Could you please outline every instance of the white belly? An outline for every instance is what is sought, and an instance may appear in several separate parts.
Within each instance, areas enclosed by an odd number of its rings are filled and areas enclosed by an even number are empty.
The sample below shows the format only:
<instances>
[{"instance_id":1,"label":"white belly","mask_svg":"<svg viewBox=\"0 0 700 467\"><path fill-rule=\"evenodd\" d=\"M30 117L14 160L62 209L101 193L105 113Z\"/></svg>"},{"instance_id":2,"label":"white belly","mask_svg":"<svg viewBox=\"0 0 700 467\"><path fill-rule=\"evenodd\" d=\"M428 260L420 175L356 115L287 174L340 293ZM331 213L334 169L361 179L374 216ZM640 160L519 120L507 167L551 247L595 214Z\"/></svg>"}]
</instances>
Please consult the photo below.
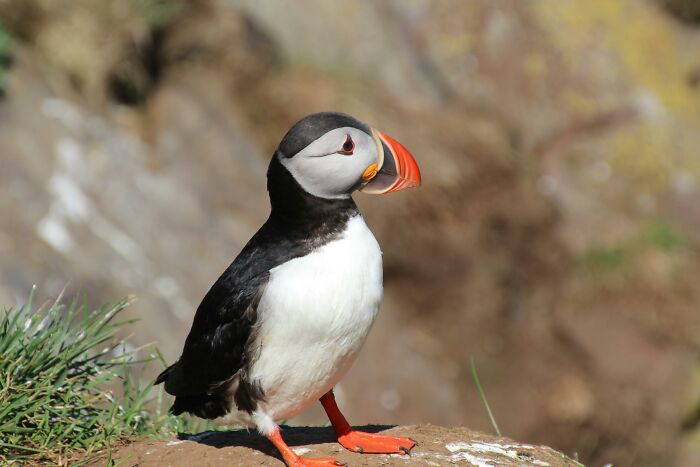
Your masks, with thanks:
<instances>
[{"instance_id":1,"label":"white belly","mask_svg":"<svg viewBox=\"0 0 700 467\"><path fill-rule=\"evenodd\" d=\"M275 421L290 418L298 414L335 385L349 369L365 339L376 316L383 292L381 251L377 242L360 215L349 221L346 230L340 237L306 256L295 259L273 269L258 309L260 319L259 356L252 366L249 376L253 381L259 381L265 393L265 401L260 403L260 409Z\"/></svg>"}]
</instances>

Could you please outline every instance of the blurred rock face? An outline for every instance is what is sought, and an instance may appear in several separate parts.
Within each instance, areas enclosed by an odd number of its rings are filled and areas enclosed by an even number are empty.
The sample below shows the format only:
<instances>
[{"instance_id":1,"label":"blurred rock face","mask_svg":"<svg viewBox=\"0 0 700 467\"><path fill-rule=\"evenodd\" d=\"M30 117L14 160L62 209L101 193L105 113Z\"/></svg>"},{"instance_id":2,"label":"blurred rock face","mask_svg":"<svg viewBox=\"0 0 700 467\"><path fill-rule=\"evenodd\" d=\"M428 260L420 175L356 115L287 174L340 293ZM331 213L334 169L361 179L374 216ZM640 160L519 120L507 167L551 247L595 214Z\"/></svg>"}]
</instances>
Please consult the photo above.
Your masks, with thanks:
<instances>
[{"instance_id":1,"label":"blurred rock face","mask_svg":"<svg viewBox=\"0 0 700 467\"><path fill-rule=\"evenodd\" d=\"M386 296L380 317L361 357L337 393L353 422L465 424L484 431L491 428L473 382L468 357L475 356L481 379L503 433L516 438L551 444L592 464L649 465L694 465L697 454L698 385L693 380L699 336L697 178L700 173L700 89L694 76L700 73L700 33L655 2L591 0L586 2L507 1L435 2L303 2L120 2L0 2L0 19L17 39L6 99L0 103L0 300L7 305L21 303L34 283L42 296L81 292L97 303L136 294L132 315L140 319L133 337L135 345L156 341L169 360L176 359L200 299L266 217L265 171L270 155L289 125L307 113L323 110L347 111L396 137L416 154L426 182L422 188L384 197L356 196L384 251ZM309 412L304 421L321 422L320 411Z\"/></svg>"}]
</instances>

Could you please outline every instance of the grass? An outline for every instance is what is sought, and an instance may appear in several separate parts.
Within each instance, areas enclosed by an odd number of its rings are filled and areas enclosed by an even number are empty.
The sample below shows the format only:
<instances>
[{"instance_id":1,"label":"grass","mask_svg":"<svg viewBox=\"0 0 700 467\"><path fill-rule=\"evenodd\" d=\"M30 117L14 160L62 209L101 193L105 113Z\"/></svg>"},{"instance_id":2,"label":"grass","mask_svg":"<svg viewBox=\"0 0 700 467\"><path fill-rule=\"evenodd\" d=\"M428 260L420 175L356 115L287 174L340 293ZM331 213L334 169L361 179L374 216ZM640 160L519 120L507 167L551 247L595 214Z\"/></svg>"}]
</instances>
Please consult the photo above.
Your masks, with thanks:
<instances>
[{"instance_id":1,"label":"grass","mask_svg":"<svg viewBox=\"0 0 700 467\"><path fill-rule=\"evenodd\" d=\"M7 71L11 63L11 56L12 40L10 35L1 22L0 23L0 97L4 96L6 85L6 77Z\"/></svg>"},{"instance_id":2,"label":"grass","mask_svg":"<svg viewBox=\"0 0 700 467\"><path fill-rule=\"evenodd\" d=\"M143 360L137 359L137 350L128 350L127 342L114 336L132 322L115 320L130 302L127 298L112 305L91 309L77 302L63 303L60 299L35 308L31 296L26 305L14 310L5 310L0 317L0 463L46 463L79 465L107 452L107 464L111 464L111 448L130 439L147 436L169 436L178 432L212 428L206 424L197 424L189 418L168 416L162 409L162 391L154 397L152 383L139 387L134 378L155 355Z\"/></svg>"},{"instance_id":3,"label":"grass","mask_svg":"<svg viewBox=\"0 0 700 467\"><path fill-rule=\"evenodd\" d=\"M611 275L625 275L632 271L637 270L634 263L637 258L646 251L653 250L669 255L682 252L688 243L686 238L675 226L664 220L658 219L651 222L637 233L629 238L612 245L602 245L591 248L581 259L581 265L587 270L596 274L603 273L608 281Z\"/></svg>"},{"instance_id":4,"label":"grass","mask_svg":"<svg viewBox=\"0 0 700 467\"><path fill-rule=\"evenodd\" d=\"M474 357L470 357L470 363L472 375L475 384L478 392L486 410L492 425L498 437L502 436L485 394L485 393L481 385L476 366Z\"/></svg>"}]
</instances>

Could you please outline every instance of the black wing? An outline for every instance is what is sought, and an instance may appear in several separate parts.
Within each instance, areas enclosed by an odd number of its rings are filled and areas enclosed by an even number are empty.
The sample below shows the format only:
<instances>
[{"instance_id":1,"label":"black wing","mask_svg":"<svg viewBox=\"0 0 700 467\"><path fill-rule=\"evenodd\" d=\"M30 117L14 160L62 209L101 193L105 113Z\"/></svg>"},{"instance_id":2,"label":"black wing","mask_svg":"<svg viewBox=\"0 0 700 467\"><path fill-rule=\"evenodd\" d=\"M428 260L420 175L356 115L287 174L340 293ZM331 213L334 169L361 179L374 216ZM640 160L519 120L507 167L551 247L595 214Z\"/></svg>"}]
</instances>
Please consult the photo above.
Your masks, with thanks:
<instances>
[{"instance_id":1,"label":"black wing","mask_svg":"<svg viewBox=\"0 0 700 467\"><path fill-rule=\"evenodd\" d=\"M268 279L270 270L279 265L307 253L306 245L284 234L275 222L268 220L206 294L198 308L180 359L160 374L156 380L156 385L165 382L165 388L168 393L177 397L172 410L176 414L187 411L205 418L213 418L226 414L230 405L230 398L234 397L238 408L245 410L254 410L256 401L263 397L262 391L253 382L245 380L245 372L252 362L253 354L250 347L254 338L253 334L258 317L257 306ZM236 394L229 394L229 383L236 375L239 379Z\"/></svg>"}]
</instances>

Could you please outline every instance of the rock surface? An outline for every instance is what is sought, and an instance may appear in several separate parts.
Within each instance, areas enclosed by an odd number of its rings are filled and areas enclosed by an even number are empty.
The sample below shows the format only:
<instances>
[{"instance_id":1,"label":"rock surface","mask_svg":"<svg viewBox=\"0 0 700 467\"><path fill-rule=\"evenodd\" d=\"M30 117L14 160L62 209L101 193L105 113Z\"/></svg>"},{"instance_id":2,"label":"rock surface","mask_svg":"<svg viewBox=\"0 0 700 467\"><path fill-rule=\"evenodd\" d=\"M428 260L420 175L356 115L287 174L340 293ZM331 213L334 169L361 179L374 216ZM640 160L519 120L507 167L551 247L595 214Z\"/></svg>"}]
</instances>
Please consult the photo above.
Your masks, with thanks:
<instances>
[{"instance_id":1,"label":"rock surface","mask_svg":"<svg viewBox=\"0 0 700 467\"><path fill-rule=\"evenodd\" d=\"M459 465L483 467L509 466L570 467L582 465L549 447L518 443L506 438L498 438L473 431L466 428L447 428L431 425L415 425L389 428L385 426L368 426L359 428L366 431L413 437L418 443L409 456L399 455L365 455L348 452L336 443L332 427L290 427L283 430L283 435L292 448L302 457L333 457L352 466L430 466ZM133 443L117 451L114 457L116 463L124 467L147 466L186 466L211 467L224 465L247 466L283 466L282 462L271 444L257 433L242 430L231 432L207 432L196 435L183 435L178 439L168 439ZM94 466L100 465L99 460Z\"/></svg>"}]
</instances>

